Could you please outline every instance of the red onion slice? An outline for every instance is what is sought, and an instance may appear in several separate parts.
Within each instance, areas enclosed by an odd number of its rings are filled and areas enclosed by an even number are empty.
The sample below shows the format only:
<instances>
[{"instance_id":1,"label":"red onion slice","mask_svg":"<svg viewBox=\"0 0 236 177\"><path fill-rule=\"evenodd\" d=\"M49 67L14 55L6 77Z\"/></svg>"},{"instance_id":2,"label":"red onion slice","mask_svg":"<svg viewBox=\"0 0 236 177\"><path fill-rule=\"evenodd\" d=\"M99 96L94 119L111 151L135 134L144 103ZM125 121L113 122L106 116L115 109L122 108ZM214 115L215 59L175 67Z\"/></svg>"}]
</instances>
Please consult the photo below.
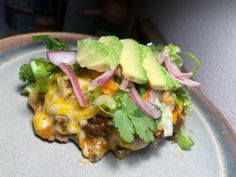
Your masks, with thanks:
<instances>
[{"instance_id":1,"label":"red onion slice","mask_svg":"<svg viewBox=\"0 0 236 177\"><path fill-rule=\"evenodd\" d=\"M47 56L48 60L50 60L53 64L58 65L61 63L64 63L70 65L70 64L74 64L76 61L76 59L77 51L73 50L65 51L61 50L59 51L47 51Z\"/></svg>"},{"instance_id":2,"label":"red onion slice","mask_svg":"<svg viewBox=\"0 0 236 177\"><path fill-rule=\"evenodd\" d=\"M107 71L95 79L91 81L91 85L94 87L98 87L103 85L107 83L113 76L115 72L115 70L109 70L111 71Z\"/></svg>"},{"instance_id":3,"label":"red onion slice","mask_svg":"<svg viewBox=\"0 0 236 177\"><path fill-rule=\"evenodd\" d=\"M133 100L140 110L144 112L146 115L155 119L159 118L161 116L161 112L158 110L157 110L155 106L148 102L146 102L142 101L142 100L137 91L135 87L133 85L130 91L130 95Z\"/></svg>"},{"instance_id":4,"label":"red onion slice","mask_svg":"<svg viewBox=\"0 0 236 177\"><path fill-rule=\"evenodd\" d=\"M186 85L190 87L199 87L200 85L201 84L195 81L193 81L189 79L188 78L189 75L191 78L192 74L193 73L182 73L178 71L176 71L174 67L169 58L166 58L165 60L165 64L168 71L174 79L179 81L181 84Z\"/></svg>"},{"instance_id":5,"label":"red onion slice","mask_svg":"<svg viewBox=\"0 0 236 177\"><path fill-rule=\"evenodd\" d=\"M174 67L169 58L166 58L164 62L165 62L165 65L169 73L175 78L176 77L176 73L177 73Z\"/></svg>"},{"instance_id":6,"label":"red onion slice","mask_svg":"<svg viewBox=\"0 0 236 177\"><path fill-rule=\"evenodd\" d=\"M129 82L130 81L124 78L122 78L122 81L119 87L120 90L126 90L128 86Z\"/></svg>"},{"instance_id":7,"label":"red onion slice","mask_svg":"<svg viewBox=\"0 0 236 177\"><path fill-rule=\"evenodd\" d=\"M199 82L193 81L187 78L176 78L181 84L186 85L190 87L200 87L201 84Z\"/></svg>"},{"instance_id":8,"label":"red onion slice","mask_svg":"<svg viewBox=\"0 0 236 177\"><path fill-rule=\"evenodd\" d=\"M168 58L168 54L169 52L167 47L165 47L161 53L159 53L158 57L157 55L158 61L160 64L163 64L166 58Z\"/></svg>"},{"instance_id":9,"label":"red onion slice","mask_svg":"<svg viewBox=\"0 0 236 177\"><path fill-rule=\"evenodd\" d=\"M150 88L148 91L149 96L148 101L149 102L152 104L154 104L157 99L159 99L158 96L159 96L159 92L156 90Z\"/></svg>"},{"instance_id":10,"label":"red onion slice","mask_svg":"<svg viewBox=\"0 0 236 177\"><path fill-rule=\"evenodd\" d=\"M74 92L81 107L87 107L88 104L87 103L86 99L85 99L79 83L76 77L69 67L64 63L61 63L58 65L62 70L69 78L73 88Z\"/></svg>"},{"instance_id":11,"label":"red onion slice","mask_svg":"<svg viewBox=\"0 0 236 177\"><path fill-rule=\"evenodd\" d=\"M194 74L192 72L186 73L182 73L178 72L180 73L176 73L176 77L181 78L189 78Z\"/></svg>"}]
</instances>

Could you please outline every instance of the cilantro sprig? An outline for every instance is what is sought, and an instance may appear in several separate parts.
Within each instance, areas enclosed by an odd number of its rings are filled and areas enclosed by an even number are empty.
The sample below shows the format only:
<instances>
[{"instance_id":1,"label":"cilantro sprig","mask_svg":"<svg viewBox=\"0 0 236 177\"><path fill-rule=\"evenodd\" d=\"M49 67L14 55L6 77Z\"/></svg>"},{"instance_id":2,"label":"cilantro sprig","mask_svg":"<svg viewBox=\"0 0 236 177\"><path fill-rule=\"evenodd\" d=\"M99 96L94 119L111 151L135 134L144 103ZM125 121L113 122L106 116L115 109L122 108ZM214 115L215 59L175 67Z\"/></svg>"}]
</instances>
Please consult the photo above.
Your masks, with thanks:
<instances>
[{"instance_id":1,"label":"cilantro sprig","mask_svg":"<svg viewBox=\"0 0 236 177\"><path fill-rule=\"evenodd\" d=\"M21 90L21 94L28 94L30 93L32 89L36 88L37 92L42 93L46 93L49 89L51 77L56 69L58 68L57 66L53 64L48 62L46 59L42 58L36 58L31 60L28 64L23 64L20 68L19 75L19 79L24 82L27 82L27 85ZM33 36L32 39L34 41L42 41L45 43L45 47L49 50L69 50L70 46L63 41L57 38L47 35L40 35L38 36Z\"/></svg>"},{"instance_id":2,"label":"cilantro sprig","mask_svg":"<svg viewBox=\"0 0 236 177\"><path fill-rule=\"evenodd\" d=\"M63 41L57 38L47 35L40 35L38 36L33 36L32 39L34 41L41 41L45 42L45 47L50 50L69 50L70 48L68 44L67 44Z\"/></svg>"},{"instance_id":3,"label":"cilantro sprig","mask_svg":"<svg viewBox=\"0 0 236 177\"><path fill-rule=\"evenodd\" d=\"M115 125L118 129L120 135L123 140L127 142L132 142L134 139L135 135L137 135L144 141L148 143L154 140L154 136L153 133L155 128L154 123L151 119L146 116L142 111L140 111L133 101L128 95L126 92L122 92L117 96L117 100L120 107L120 109L115 112L114 115L113 120Z\"/></svg>"},{"instance_id":4,"label":"cilantro sprig","mask_svg":"<svg viewBox=\"0 0 236 177\"><path fill-rule=\"evenodd\" d=\"M57 66L53 64L46 61L45 59L41 58L35 58L37 59L33 59L27 64L23 64L20 69L19 74L19 79L24 82L27 82L27 86L21 91L21 94L28 94L34 87L40 93L44 93L48 91L50 82L50 77L54 72L57 68Z\"/></svg>"}]
</instances>

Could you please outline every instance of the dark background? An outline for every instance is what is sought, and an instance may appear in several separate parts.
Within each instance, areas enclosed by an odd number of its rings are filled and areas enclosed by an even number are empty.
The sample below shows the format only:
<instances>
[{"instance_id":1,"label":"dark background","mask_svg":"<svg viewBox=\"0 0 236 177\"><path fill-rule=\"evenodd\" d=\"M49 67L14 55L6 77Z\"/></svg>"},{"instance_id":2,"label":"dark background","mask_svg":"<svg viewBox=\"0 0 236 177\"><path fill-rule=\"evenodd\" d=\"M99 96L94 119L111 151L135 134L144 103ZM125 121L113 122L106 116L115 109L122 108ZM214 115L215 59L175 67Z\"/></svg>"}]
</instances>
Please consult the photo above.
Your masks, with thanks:
<instances>
[{"instance_id":1,"label":"dark background","mask_svg":"<svg viewBox=\"0 0 236 177\"><path fill-rule=\"evenodd\" d=\"M0 0L0 37L10 36L9 35L22 33L44 31L61 31L81 33L96 35L103 35L114 34L121 37L126 37L131 35L134 29L135 19L133 19L134 7L137 1L129 0L54 0L20 0L22 1L14 0Z\"/></svg>"}]
</instances>

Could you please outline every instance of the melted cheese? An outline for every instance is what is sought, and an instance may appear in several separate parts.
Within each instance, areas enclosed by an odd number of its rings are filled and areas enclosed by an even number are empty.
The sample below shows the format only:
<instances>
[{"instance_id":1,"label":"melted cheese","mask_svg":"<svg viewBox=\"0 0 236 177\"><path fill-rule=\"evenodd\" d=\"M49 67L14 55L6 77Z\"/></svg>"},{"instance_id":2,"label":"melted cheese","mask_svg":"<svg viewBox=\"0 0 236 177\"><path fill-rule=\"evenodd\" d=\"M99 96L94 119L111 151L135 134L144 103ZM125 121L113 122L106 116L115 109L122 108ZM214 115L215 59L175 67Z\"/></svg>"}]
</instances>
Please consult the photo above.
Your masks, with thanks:
<instances>
[{"instance_id":1,"label":"melted cheese","mask_svg":"<svg viewBox=\"0 0 236 177\"><path fill-rule=\"evenodd\" d=\"M74 94L69 91L71 87L68 88L64 85L67 83L65 78L60 78L64 75L58 74L57 82L54 82L51 86L49 91L45 94L44 99L44 103L42 111L34 116L34 127L37 134L43 138L49 139L53 133L52 128L55 123L55 117L58 116L66 117L66 121L69 121L66 123L67 129L67 134L75 134L80 132L80 121L83 127L84 123L88 121L84 121L95 116L97 111L91 106L85 108L81 108ZM84 91L90 86L90 81L88 76L84 75L78 79L81 86ZM47 130L48 134L44 132L43 134L38 131ZM50 132L52 134L49 136ZM52 127L49 129L48 127Z\"/></svg>"}]
</instances>

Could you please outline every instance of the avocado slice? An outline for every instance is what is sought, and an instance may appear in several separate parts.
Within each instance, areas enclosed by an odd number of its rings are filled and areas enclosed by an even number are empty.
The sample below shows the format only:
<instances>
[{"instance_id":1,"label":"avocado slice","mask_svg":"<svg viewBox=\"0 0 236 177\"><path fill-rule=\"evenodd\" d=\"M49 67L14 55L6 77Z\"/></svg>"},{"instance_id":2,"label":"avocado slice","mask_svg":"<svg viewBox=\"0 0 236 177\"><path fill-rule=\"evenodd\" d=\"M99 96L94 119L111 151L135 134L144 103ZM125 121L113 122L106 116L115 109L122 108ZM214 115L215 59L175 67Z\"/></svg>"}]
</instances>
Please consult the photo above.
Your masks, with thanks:
<instances>
[{"instance_id":1,"label":"avocado slice","mask_svg":"<svg viewBox=\"0 0 236 177\"><path fill-rule=\"evenodd\" d=\"M118 56L120 56L123 46L118 37L114 36L104 36L102 37L98 40L107 46L111 48L115 51Z\"/></svg>"},{"instance_id":2,"label":"avocado slice","mask_svg":"<svg viewBox=\"0 0 236 177\"><path fill-rule=\"evenodd\" d=\"M99 72L102 72L106 71L111 70L110 65L107 65L106 59L102 60L100 60L94 63L89 65L87 68L95 70Z\"/></svg>"},{"instance_id":3,"label":"avocado slice","mask_svg":"<svg viewBox=\"0 0 236 177\"><path fill-rule=\"evenodd\" d=\"M145 70L146 71L148 80L151 87L155 89L159 89L163 90L167 88L166 80L164 75L161 69L161 67L159 63L158 63L156 58L151 48L143 45L141 45L142 50L143 62L143 67Z\"/></svg>"},{"instance_id":4,"label":"avocado slice","mask_svg":"<svg viewBox=\"0 0 236 177\"><path fill-rule=\"evenodd\" d=\"M78 47L77 62L81 67L85 67L89 69L94 70L101 72L105 72L105 71L114 69L118 66L119 62L119 57L114 50L97 40L89 38L90 39L84 39L77 42Z\"/></svg>"},{"instance_id":5,"label":"avocado slice","mask_svg":"<svg viewBox=\"0 0 236 177\"><path fill-rule=\"evenodd\" d=\"M139 84L143 84L146 83L147 79L147 75L142 65L143 61L142 60L142 50L139 44L135 40L129 39L124 39L120 41L123 45L123 48L121 52L120 60L120 64L122 68L122 72L124 77L129 80L131 80Z\"/></svg>"}]
</instances>

